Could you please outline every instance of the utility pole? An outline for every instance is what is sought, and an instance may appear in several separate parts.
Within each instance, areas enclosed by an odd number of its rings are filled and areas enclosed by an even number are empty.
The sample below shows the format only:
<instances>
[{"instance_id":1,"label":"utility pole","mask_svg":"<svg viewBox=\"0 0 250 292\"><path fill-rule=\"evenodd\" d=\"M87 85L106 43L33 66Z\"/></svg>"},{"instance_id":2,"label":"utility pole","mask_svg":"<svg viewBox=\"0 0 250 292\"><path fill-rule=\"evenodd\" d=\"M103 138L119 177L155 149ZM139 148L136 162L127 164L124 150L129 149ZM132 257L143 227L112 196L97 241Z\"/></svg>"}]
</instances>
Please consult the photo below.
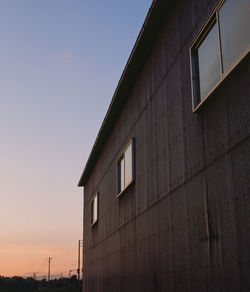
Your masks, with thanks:
<instances>
[{"instance_id":1,"label":"utility pole","mask_svg":"<svg viewBox=\"0 0 250 292\"><path fill-rule=\"evenodd\" d=\"M80 280L80 256L81 252L80 254L81 246L83 246L83 240L78 240L78 266L77 270L78 280Z\"/></svg>"},{"instance_id":2,"label":"utility pole","mask_svg":"<svg viewBox=\"0 0 250 292\"><path fill-rule=\"evenodd\" d=\"M52 258L50 257L48 257L48 281L50 281L50 263Z\"/></svg>"}]
</instances>

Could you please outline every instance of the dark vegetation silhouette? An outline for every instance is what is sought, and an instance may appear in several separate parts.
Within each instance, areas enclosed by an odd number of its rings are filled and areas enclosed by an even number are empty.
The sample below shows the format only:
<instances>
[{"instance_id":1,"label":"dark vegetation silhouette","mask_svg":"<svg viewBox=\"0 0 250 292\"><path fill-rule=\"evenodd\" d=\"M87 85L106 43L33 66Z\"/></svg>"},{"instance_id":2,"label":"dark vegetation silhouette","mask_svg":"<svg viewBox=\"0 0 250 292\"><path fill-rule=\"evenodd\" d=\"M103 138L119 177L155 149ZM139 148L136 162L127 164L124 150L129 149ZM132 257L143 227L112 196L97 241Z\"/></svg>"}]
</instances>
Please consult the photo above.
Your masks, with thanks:
<instances>
[{"instance_id":1,"label":"dark vegetation silhouette","mask_svg":"<svg viewBox=\"0 0 250 292\"><path fill-rule=\"evenodd\" d=\"M63 278L55 279L48 281L44 280L37 280L31 277L25 278L20 277L16 276L12 277L6 277L0 276L0 292L15 292L13 291L22 292L31 292L35 291L44 292L81 292L81 281L78 281L76 275L74 275L70 278Z\"/></svg>"}]
</instances>

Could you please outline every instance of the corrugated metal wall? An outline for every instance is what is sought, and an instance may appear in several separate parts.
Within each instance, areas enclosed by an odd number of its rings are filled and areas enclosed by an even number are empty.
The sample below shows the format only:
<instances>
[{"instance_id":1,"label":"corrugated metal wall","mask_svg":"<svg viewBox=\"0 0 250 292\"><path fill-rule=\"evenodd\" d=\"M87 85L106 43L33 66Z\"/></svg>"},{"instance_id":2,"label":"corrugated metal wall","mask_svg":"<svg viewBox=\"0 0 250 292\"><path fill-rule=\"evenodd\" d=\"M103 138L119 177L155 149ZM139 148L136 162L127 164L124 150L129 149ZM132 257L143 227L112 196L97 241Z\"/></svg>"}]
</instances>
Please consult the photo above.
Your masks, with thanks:
<instances>
[{"instance_id":1,"label":"corrugated metal wall","mask_svg":"<svg viewBox=\"0 0 250 292\"><path fill-rule=\"evenodd\" d=\"M158 291L181 292L185 291L200 292L220 291L233 292L250 291L249 263L250 259L250 205L249 184L250 166L249 161L250 139L250 91L249 87L250 73L249 58L232 74L198 114L192 114L189 60L189 46L217 1L204 0L184 1L176 1L172 13L158 39L117 122L85 187L84 212L84 270L83 291L116 291ZM131 137L135 137L136 155L136 180L134 185L122 198L116 199L116 164L119 153ZM97 225L90 227L90 203L95 191L100 191L100 217Z\"/></svg>"}]
</instances>

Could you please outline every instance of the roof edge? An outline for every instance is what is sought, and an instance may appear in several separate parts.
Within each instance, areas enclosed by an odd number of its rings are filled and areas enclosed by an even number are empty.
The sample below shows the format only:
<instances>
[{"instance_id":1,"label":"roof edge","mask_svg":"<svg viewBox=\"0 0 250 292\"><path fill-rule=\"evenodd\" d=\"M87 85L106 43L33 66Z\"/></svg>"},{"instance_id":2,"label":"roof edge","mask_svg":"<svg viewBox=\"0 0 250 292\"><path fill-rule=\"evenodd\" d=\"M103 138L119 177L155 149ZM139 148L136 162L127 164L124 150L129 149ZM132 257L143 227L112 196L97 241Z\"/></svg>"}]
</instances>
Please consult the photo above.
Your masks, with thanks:
<instances>
[{"instance_id":1,"label":"roof edge","mask_svg":"<svg viewBox=\"0 0 250 292\"><path fill-rule=\"evenodd\" d=\"M114 122L118 116L121 109L126 100L126 95L132 88L134 83L133 76L140 71L144 61L151 49L150 44L152 47L153 38L156 38L158 34L157 28L159 28L167 13L164 10L171 4L173 0L153 0L146 17L127 62L114 93L108 109L99 131L82 174L78 183L78 187L84 187L88 180L90 174L99 156L103 146L106 142L109 134L113 128ZM153 32L155 35L152 36Z\"/></svg>"}]
</instances>

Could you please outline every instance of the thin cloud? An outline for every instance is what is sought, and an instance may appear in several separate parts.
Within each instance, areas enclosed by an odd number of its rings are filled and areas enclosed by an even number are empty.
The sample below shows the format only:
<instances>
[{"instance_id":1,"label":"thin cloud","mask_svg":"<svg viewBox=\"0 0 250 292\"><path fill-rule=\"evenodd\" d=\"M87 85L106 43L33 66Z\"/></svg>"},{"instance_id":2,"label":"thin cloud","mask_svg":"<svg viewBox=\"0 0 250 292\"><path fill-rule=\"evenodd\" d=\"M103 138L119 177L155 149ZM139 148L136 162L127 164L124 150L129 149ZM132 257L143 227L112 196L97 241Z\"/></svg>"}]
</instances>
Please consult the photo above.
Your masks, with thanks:
<instances>
[{"instance_id":1,"label":"thin cloud","mask_svg":"<svg viewBox=\"0 0 250 292\"><path fill-rule=\"evenodd\" d=\"M72 58L72 53L71 55L70 51L67 50L67 51L62 52L58 57L57 55L57 59L62 62L64 63L68 63Z\"/></svg>"}]
</instances>

